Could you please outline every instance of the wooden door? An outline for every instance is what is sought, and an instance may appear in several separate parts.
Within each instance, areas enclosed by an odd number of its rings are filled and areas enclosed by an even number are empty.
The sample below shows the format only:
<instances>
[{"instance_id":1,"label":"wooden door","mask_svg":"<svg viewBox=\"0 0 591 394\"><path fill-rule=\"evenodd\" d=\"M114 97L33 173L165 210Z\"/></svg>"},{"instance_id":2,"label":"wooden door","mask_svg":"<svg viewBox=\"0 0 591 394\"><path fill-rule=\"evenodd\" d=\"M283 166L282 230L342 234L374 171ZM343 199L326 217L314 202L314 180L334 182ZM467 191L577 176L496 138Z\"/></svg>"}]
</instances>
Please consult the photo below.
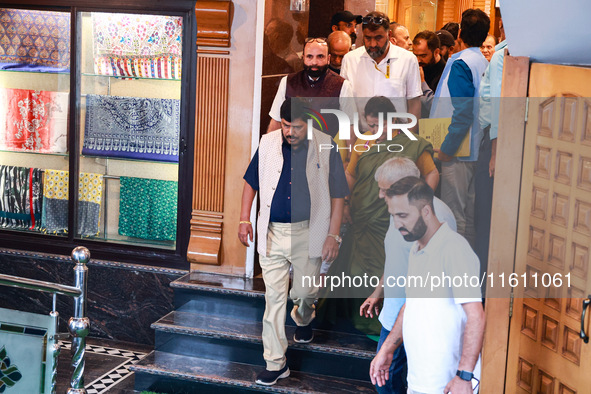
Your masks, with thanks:
<instances>
[{"instance_id":1,"label":"wooden door","mask_svg":"<svg viewBox=\"0 0 591 394\"><path fill-rule=\"evenodd\" d=\"M585 344L580 335L583 300L590 294L589 249L591 245L591 99L591 70L579 67L532 64L530 76L528 114L524 147L515 260L515 274L526 273L529 281L524 293L514 300L510 331L505 393L591 393L591 344ZM570 273L570 286L544 288L540 277L566 276ZM534 287L533 276L538 273L538 285ZM587 315L586 326L589 331L589 319Z\"/></svg>"}]
</instances>

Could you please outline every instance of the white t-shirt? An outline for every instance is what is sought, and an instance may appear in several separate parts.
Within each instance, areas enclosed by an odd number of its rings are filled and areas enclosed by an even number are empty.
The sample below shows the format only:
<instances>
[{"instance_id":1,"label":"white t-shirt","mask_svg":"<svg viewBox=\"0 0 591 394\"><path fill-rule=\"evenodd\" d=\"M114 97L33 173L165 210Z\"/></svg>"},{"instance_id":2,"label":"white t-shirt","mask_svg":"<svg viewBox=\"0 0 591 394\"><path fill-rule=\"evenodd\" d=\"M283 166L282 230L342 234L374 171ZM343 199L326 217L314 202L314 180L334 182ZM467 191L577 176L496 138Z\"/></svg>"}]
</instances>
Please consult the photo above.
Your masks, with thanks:
<instances>
[{"instance_id":1,"label":"white t-shirt","mask_svg":"<svg viewBox=\"0 0 591 394\"><path fill-rule=\"evenodd\" d=\"M411 390L423 393L442 393L448 382L454 378L461 358L464 331L467 319L462 304L472 302L481 302L480 288L462 288L451 286L443 286L433 293L428 288L411 287L407 285L406 292L407 296L403 324L403 338L408 364L408 386ZM425 247L420 251L416 242L412 246L409 257L408 279L412 276L431 277L444 274L451 277L469 275L479 277L480 269L479 260L466 240L460 235L453 231L444 222ZM474 372L479 379L478 367Z\"/></svg>"},{"instance_id":2,"label":"white t-shirt","mask_svg":"<svg viewBox=\"0 0 591 394\"><path fill-rule=\"evenodd\" d=\"M341 88L339 95L339 100L340 110L347 114L352 122L354 116L352 116L356 109L354 104L353 93L350 82L345 80ZM269 114L271 118L279 122L281 121L280 112L281 105L282 105L286 98L286 87L287 75L281 79L281 80Z\"/></svg>"},{"instance_id":3,"label":"white t-shirt","mask_svg":"<svg viewBox=\"0 0 591 394\"><path fill-rule=\"evenodd\" d=\"M413 243L405 241L399 230L394 225L392 216L390 216L390 224L384 240L385 250L384 285L384 297L383 306L379 316L379 321L386 330L391 331L397 318L399 312L405 302L405 293L404 288L397 287L393 278L406 277L408 270L408 264L409 254ZM445 203L435 196L433 202L436 216L440 222L446 222L453 231L457 231L456 221L452 211ZM389 280L393 286L387 285Z\"/></svg>"},{"instance_id":4,"label":"white t-shirt","mask_svg":"<svg viewBox=\"0 0 591 394\"><path fill-rule=\"evenodd\" d=\"M393 101L397 112L407 112L406 99L418 97L422 95L420 72L416 56L411 52L390 43L388 52L384 59L378 64L371 58L363 46L348 53L343 57L340 75L351 83L356 100L360 120L365 123L364 108L369 98L376 96L384 96L390 98L400 98ZM389 64L389 77L385 78L388 71Z\"/></svg>"}]
</instances>

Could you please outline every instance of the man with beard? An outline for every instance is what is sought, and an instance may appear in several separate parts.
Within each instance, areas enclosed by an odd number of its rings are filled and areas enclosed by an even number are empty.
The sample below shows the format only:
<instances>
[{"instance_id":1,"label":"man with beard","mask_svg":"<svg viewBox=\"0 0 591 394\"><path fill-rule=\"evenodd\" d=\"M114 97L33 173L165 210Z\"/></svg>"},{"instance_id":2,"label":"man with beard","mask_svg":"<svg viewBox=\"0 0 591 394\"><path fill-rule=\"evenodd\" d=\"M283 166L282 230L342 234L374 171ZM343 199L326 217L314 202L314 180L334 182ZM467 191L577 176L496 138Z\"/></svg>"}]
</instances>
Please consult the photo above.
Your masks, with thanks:
<instances>
[{"instance_id":1,"label":"man with beard","mask_svg":"<svg viewBox=\"0 0 591 394\"><path fill-rule=\"evenodd\" d=\"M414 242L410 248L406 286L406 300L391 331L370 366L370 377L373 383L384 387L394 352L403 342L408 364L408 394L425 393L464 394L473 393L472 379L479 376L479 356L482 346L485 318L481 300L481 291L478 286L472 287L469 282L457 285L456 278L479 277L479 261L467 241L445 223L441 223L435 214L433 190L421 179L414 177L407 177L398 181L386 191L386 201L396 227L407 242ZM444 280L438 286L422 287L420 282L411 279L428 277L453 278Z\"/></svg>"},{"instance_id":2,"label":"man with beard","mask_svg":"<svg viewBox=\"0 0 591 394\"><path fill-rule=\"evenodd\" d=\"M384 286L384 278L399 277L406 276L408 269L408 260L412 243L405 240L394 224L392 216L390 216L390 224L384 240L385 256L385 263L383 276L371 296L365 300L360 309L360 316L367 318L373 318L379 314L379 320L382 325L379 342L377 348L378 352L393 327L399 312L405 302L405 294L403 288L388 285ZM420 170L409 158L397 157L388 160L378 168L375 174L375 179L379 188L379 197L385 199L387 190L399 180L408 176L420 177ZM393 360L389 370L386 386L376 386L378 393L387 393L406 394L406 359L404 347L400 346L395 352ZM456 228L455 219L450 209L438 198L434 197L433 201L437 218L442 222L446 222L454 232ZM383 306L379 312L379 304L383 299Z\"/></svg>"},{"instance_id":3,"label":"man with beard","mask_svg":"<svg viewBox=\"0 0 591 394\"><path fill-rule=\"evenodd\" d=\"M332 32L338 31L342 31L349 35L354 46L357 38L356 30L356 26L361 23L362 19L362 15L353 15L350 11L344 11L338 12L332 16L331 21L331 28Z\"/></svg>"},{"instance_id":4,"label":"man with beard","mask_svg":"<svg viewBox=\"0 0 591 394\"><path fill-rule=\"evenodd\" d=\"M280 107L286 99L292 97L321 98L309 103L310 108L319 112L322 109L339 109L352 114L355 108L349 98L353 95L350 83L332 71L328 70L330 57L326 40L322 38L308 38L304 44L303 55L304 69L300 72L289 74L281 80L269 114L271 119L267 132L273 131L280 128ZM322 130L333 137L338 133L338 119L333 116L326 116L326 122L327 130Z\"/></svg>"},{"instance_id":5,"label":"man with beard","mask_svg":"<svg viewBox=\"0 0 591 394\"><path fill-rule=\"evenodd\" d=\"M354 92L363 131L368 130L363 110L369 98L376 96L384 96L390 98L399 112L410 112L418 118L420 114L420 102L419 98L422 94L420 74L417 58L410 52L392 44L389 40L389 19L384 13L375 11L366 15L362 21L364 47L358 48L348 53L343 59L341 70L341 76L350 81Z\"/></svg>"},{"instance_id":6,"label":"man with beard","mask_svg":"<svg viewBox=\"0 0 591 394\"><path fill-rule=\"evenodd\" d=\"M445 30L438 30L435 34L437 35L440 41L440 53L446 62L449 57L459 50L459 46L457 45L455 40L453 36L449 31Z\"/></svg>"},{"instance_id":7,"label":"man with beard","mask_svg":"<svg viewBox=\"0 0 591 394\"><path fill-rule=\"evenodd\" d=\"M417 58L419 65L423 70L425 78L425 81L431 90L435 92L446 63L440 54L440 41L436 34L431 31L426 30L418 33L413 40L413 53Z\"/></svg>"}]
</instances>

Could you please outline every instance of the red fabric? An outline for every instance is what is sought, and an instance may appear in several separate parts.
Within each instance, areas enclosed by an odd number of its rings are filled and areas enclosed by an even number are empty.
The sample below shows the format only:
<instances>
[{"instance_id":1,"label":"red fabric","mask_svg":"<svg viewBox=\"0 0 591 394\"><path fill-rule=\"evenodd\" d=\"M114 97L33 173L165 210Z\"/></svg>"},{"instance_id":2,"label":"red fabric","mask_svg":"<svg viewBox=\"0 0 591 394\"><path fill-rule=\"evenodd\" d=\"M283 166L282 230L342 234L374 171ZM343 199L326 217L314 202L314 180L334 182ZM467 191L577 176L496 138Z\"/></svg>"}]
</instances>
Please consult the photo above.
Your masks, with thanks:
<instances>
[{"instance_id":1,"label":"red fabric","mask_svg":"<svg viewBox=\"0 0 591 394\"><path fill-rule=\"evenodd\" d=\"M7 150L30 151L49 153L62 153L67 151L67 125L68 103L68 93L19 89L0 89L0 103L6 110L0 119L0 128L5 130L1 138L2 148Z\"/></svg>"}]
</instances>

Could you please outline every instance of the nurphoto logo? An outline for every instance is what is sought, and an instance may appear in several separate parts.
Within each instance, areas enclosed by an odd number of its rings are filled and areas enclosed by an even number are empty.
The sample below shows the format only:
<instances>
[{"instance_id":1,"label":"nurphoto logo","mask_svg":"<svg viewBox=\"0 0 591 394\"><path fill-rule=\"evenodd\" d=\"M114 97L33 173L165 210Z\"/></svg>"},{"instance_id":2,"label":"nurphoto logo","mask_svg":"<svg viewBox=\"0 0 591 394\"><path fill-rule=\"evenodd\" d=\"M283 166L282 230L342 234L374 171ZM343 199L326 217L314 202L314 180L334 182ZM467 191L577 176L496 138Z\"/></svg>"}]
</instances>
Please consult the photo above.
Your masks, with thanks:
<instances>
[{"instance_id":1,"label":"nurphoto logo","mask_svg":"<svg viewBox=\"0 0 591 394\"><path fill-rule=\"evenodd\" d=\"M351 140L351 124L356 139L368 141L374 141L380 138L385 131L387 134L387 140L392 140L395 130L403 132L411 141L417 141L417 137L409 130L417 124L417 119L415 115L408 113L390 112L386 113L386 123L384 128L384 114L379 112L378 119L378 129L376 133L367 135L359 130L359 115L356 111L353 115L353 122L350 121L350 117L344 112L336 109L321 109L319 112L307 107L311 112L306 114L310 117L307 121L307 139L312 141L313 137L312 129L315 127L321 131L325 131L328 129L326 120L321 114L331 114L337 117L338 121L338 135L341 140ZM389 145L388 150L392 152L401 152L403 148L401 145L394 144L395 146ZM332 149L332 145L324 144L320 144L320 150L325 149ZM398 123L403 120L410 120L405 123ZM364 152L369 149L366 143ZM397 146L401 149L392 151ZM353 147L356 151L358 147Z\"/></svg>"}]
</instances>

